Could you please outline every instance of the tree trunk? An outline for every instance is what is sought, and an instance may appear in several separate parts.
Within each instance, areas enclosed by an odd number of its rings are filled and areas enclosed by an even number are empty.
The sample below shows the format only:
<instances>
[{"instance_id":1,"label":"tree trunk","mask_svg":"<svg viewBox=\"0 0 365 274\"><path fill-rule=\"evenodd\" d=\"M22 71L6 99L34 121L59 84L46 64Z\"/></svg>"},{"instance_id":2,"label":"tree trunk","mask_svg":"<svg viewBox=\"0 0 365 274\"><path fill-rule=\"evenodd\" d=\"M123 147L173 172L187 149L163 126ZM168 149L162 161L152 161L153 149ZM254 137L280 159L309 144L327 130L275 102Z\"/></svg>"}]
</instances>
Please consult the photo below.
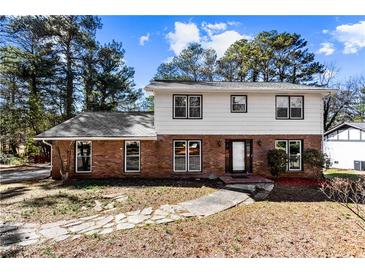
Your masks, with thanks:
<instances>
[{"instance_id":1,"label":"tree trunk","mask_svg":"<svg viewBox=\"0 0 365 274\"><path fill-rule=\"evenodd\" d=\"M67 65L66 72L66 118L69 119L72 117L73 113L73 85L74 75L72 69L72 62L71 43L71 39L69 39L69 40L66 47L66 61Z\"/></svg>"}]
</instances>

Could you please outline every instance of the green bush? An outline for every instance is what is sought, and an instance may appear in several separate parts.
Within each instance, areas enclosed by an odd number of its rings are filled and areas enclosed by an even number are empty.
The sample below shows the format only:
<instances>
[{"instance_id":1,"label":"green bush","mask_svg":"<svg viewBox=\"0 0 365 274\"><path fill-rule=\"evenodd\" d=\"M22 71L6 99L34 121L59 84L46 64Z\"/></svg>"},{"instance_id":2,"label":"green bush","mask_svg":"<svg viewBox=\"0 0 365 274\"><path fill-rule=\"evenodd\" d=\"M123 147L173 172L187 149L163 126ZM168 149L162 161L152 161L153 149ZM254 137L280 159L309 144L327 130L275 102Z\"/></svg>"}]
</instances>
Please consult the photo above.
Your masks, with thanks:
<instances>
[{"instance_id":1,"label":"green bush","mask_svg":"<svg viewBox=\"0 0 365 274\"><path fill-rule=\"evenodd\" d=\"M267 156L268 162L268 166L269 164L271 174L275 177L278 177L280 174L285 172L286 170L288 159L286 152L282 150L276 149L272 149L274 150L269 150Z\"/></svg>"},{"instance_id":2,"label":"green bush","mask_svg":"<svg viewBox=\"0 0 365 274\"><path fill-rule=\"evenodd\" d=\"M303 156L303 162L313 167L320 168L328 168L330 165L330 160L327 155L318 150L314 149L308 149L304 151Z\"/></svg>"}]
</instances>

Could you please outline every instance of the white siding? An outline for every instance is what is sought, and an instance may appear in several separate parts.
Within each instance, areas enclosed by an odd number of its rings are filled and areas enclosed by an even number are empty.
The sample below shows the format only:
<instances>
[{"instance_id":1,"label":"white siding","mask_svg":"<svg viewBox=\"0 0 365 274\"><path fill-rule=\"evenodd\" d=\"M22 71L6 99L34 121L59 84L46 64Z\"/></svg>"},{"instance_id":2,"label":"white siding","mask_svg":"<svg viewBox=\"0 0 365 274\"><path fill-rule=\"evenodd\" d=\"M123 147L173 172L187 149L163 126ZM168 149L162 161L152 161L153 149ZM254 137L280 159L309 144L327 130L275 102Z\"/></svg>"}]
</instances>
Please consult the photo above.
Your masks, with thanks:
<instances>
[{"instance_id":1,"label":"white siding","mask_svg":"<svg viewBox=\"0 0 365 274\"><path fill-rule=\"evenodd\" d=\"M198 93L203 95L203 119L194 120L188 119L172 119L172 110L173 94L184 94L184 92L155 92L155 127L158 134L322 134L322 98L320 94L304 94L304 120L275 120L275 94L231 93ZM233 94L238 94L247 95L247 113L230 113L230 96Z\"/></svg>"},{"instance_id":2,"label":"white siding","mask_svg":"<svg viewBox=\"0 0 365 274\"><path fill-rule=\"evenodd\" d=\"M352 140L360 140L361 136L361 133L359 129L351 128L347 129L349 130L349 139Z\"/></svg>"},{"instance_id":3,"label":"white siding","mask_svg":"<svg viewBox=\"0 0 365 274\"><path fill-rule=\"evenodd\" d=\"M324 144L324 150L326 154L331 158L332 167L336 168L347 169L354 169L354 161L357 160L361 161L365 161L365 141L325 141Z\"/></svg>"}]
</instances>

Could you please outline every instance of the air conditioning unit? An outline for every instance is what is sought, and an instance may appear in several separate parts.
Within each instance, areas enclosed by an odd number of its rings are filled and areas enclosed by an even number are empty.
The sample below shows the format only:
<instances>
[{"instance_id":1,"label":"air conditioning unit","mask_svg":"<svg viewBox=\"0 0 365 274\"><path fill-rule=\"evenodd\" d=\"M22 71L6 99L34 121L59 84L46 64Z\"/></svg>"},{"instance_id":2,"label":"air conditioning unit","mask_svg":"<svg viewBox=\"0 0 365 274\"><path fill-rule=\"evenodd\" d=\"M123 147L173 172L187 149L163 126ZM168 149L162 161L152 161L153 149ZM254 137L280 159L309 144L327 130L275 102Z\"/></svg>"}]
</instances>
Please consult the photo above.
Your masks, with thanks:
<instances>
[{"instance_id":1,"label":"air conditioning unit","mask_svg":"<svg viewBox=\"0 0 365 274\"><path fill-rule=\"evenodd\" d=\"M356 161L355 159L354 164L354 169L360 171L365 171L365 161Z\"/></svg>"}]
</instances>

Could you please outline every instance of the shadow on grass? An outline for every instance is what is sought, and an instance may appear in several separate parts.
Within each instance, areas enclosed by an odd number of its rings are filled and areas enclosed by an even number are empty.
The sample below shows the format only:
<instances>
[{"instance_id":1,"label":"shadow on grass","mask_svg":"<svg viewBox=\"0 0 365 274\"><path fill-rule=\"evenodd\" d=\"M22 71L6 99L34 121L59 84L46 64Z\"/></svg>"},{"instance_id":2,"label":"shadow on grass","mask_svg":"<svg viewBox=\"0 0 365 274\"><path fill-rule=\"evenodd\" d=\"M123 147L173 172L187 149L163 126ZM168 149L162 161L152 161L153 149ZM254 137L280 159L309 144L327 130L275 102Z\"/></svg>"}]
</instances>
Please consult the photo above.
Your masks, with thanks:
<instances>
[{"instance_id":1,"label":"shadow on grass","mask_svg":"<svg viewBox=\"0 0 365 274\"><path fill-rule=\"evenodd\" d=\"M266 200L273 202L317 202L330 201L326 196L320 189L319 187L313 186L296 186L280 185L276 185Z\"/></svg>"},{"instance_id":2,"label":"shadow on grass","mask_svg":"<svg viewBox=\"0 0 365 274\"><path fill-rule=\"evenodd\" d=\"M17 196L22 195L27 192L30 191L30 188L23 186L19 187L15 187L8 189L5 190L0 192L0 200L3 201Z\"/></svg>"},{"instance_id":3,"label":"shadow on grass","mask_svg":"<svg viewBox=\"0 0 365 274\"><path fill-rule=\"evenodd\" d=\"M23 201L23 206L28 207L39 207L52 206L61 202L65 202L74 204L78 204L83 201L78 197L74 195L62 194L56 194L56 195L34 198Z\"/></svg>"}]
</instances>

